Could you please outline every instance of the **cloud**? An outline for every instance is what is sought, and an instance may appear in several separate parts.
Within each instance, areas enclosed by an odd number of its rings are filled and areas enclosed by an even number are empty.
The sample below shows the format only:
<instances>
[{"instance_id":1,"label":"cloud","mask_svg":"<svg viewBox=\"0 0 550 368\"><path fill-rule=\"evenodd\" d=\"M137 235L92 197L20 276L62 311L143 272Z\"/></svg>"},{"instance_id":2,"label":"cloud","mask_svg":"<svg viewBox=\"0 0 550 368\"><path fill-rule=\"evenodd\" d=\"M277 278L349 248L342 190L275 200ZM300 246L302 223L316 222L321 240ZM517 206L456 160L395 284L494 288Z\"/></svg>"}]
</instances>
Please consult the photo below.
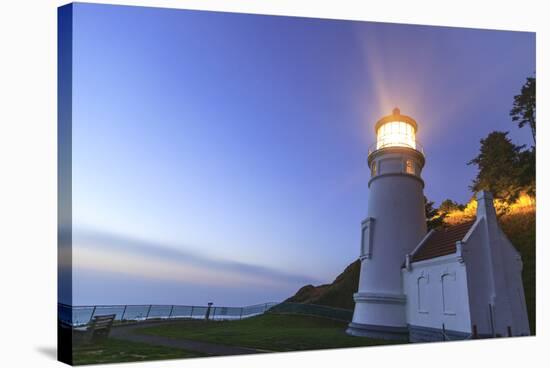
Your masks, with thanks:
<instances>
[{"instance_id":1,"label":"cloud","mask_svg":"<svg viewBox=\"0 0 550 368\"><path fill-rule=\"evenodd\" d=\"M90 230L73 230L72 265L74 270L81 270L116 273L142 278L158 280L184 282L189 284L204 285L251 287L262 287L298 286L308 283L317 283L318 281L308 276L281 271L273 268L230 260L218 259L204 256L183 247L151 241L137 239L125 236ZM72 263L66 261L59 266L70 267Z\"/></svg>"}]
</instances>

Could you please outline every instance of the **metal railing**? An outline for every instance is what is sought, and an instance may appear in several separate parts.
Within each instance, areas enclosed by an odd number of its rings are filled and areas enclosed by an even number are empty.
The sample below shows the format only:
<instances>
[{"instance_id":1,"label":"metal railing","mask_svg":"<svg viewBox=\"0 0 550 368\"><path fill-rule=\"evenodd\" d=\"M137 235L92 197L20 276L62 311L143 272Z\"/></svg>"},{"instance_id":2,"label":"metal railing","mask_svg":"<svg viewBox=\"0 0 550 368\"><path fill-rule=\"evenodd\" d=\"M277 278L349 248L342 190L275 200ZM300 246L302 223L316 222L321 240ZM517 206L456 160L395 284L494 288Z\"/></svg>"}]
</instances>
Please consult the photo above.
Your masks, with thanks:
<instances>
[{"instance_id":1,"label":"metal railing","mask_svg":"<svg viewBox=\"0 0 550 368\"><path fill-rule=\"evenodd\" d=\"M269 309L269 313L284 314L298 314L319 317L347 322L351 322L353 315L353 310L314 304L307 304L284 302L276 305Z\"/></svg>"},{"instance_id":2,"label":"metal railing","mask_svg":"<svg viewBox=\"0 0 550 368\"><path fill-rule=\"evenodd\" d=\"M104 305L74 306L58 303L58 317L59 321L69 326L76 327L86 325L96 316L114 314L116 321L121 322L155 320L180 319L238 320L253 317L266 313L289 314L299 314L346 321L351 321L353 314L352 310L310 304L269 302L260 304L241 307L211 306L161 305Z\"/></svg>"},{"instance_id":3,"label":"metal railing","mask_svg":"<svg viewBox=\"0 0 550 368\"><path fill-rule=\"evenodd\" d=\"M197 319L226 320L233 320L247 318L264 313L278 303L272 302L242 307L206 306L166 305L104 305L74 306L58 303L58 319L64 323L73 326L80 326L88 324L95 316L115 314L115 321L142 321L156 319L174 319L178 318Z\"/></svg>"}]
</instances>

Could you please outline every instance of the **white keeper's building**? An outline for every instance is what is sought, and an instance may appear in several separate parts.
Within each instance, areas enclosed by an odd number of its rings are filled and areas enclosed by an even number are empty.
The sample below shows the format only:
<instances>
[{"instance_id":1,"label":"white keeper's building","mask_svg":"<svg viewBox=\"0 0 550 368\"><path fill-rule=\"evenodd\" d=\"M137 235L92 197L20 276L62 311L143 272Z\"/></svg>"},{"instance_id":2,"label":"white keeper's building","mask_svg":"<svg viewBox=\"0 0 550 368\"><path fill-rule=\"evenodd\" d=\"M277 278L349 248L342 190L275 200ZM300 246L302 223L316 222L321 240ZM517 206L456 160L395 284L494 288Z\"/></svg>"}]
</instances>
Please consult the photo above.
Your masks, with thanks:
<instances>
[{"instance_id":1,"label":"white keeper's building","mask_svg":"<svg viewBox=\"0 0 550 368\"><path fill-rule=\"evenodd\" d=\"M368 161L371 174L369 186L368 216L362 223L361 250L361 270L358 293L354 294L355 308L353 319L346 332L351 335L415 341L434 341L499 336L518 336L530 334L521 274L522 264L520 255L499 227L491 194L485 191L477 194L477 215L474 221L427 233L423 193L424 183L421 174L426 160L423 151L416 141L417 123L411 117L404 115L396 108L391 115L385 116L376 123L377 142L369 152Z\"/></svg>"}]
</instances>

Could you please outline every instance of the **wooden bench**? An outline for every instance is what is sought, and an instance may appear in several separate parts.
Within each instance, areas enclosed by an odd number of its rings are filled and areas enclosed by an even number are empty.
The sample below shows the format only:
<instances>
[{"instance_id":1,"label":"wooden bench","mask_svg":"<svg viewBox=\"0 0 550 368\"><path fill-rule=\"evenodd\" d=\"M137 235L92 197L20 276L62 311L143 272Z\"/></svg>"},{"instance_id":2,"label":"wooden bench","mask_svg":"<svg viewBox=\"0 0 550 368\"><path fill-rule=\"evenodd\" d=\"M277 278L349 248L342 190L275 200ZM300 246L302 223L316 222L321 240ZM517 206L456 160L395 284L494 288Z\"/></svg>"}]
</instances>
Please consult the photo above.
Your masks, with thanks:
<instances>
[{"instance_id":1,"label":"wooden bench","mask_svg":"<svg viewBox=\"0 0 550 368\"><path fill-rule=\"evenodd\" d=\"M74 333L78 334L80 338L76 336L78 340L83 343L96 343L108 337L116 316L116 314L112 314L108 315L103 315L95 316L83 330L78 328L73 330Z\"/></svg>"}]
</instances>

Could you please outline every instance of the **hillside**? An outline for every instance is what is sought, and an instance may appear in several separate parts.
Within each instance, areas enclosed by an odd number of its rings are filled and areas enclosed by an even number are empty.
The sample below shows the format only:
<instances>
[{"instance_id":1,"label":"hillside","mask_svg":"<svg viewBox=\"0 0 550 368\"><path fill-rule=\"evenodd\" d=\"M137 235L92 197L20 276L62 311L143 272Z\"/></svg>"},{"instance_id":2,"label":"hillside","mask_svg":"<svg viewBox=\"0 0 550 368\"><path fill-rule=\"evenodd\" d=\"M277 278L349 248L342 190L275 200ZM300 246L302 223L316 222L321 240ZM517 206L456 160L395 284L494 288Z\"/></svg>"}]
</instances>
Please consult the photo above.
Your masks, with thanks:
<instances>
[{"instance_id":1,"label":"hillside","mask_svg":"<svg viewBox=\"0 0 550 368\"><path fill-rule=\"evenodd\" d=\"M359 279L360 267L360 263L357 259L356 261L347 266L345 270L330 284L318 285L320 286L307 285L299 289L295 295L284 301L287 302L324 305L334 307L349 309L354 309L353 294L357 292Z\"/></svg>"},{"instance_id":2,"label":"hillside","mask_svg":"<svg viewBox=\"0 0 550 368\"><path fill-rule=\"evenodd\" d=\"M529 213L521 213L505 215L500 218L501 227L511 241L522 256L523 266L523 271L522 276L527 307L531 332L534 336L536 332L536 250L536 214L534 211Z\"/></svg>"},{"instance_id":3,"label":"hillside","mask_svg":"<svg viewBox=\"0 0 550 368\"><path fill-rule=\"evenodd\" d=\"M535 247L536 221L535 211L518 211L500 217L500 222L503 230L521 254L524 266L523 271L523 280L531 330L531 334L535 334L535 304L536 300L535 293L536 257ZM349 265L332 283L317 286L307 285L298 290L296 294L285 301L287 302L322 305L350 309L354 308L353 295L357 290L360 270L360 264L358 260ZM457 222L454 216L453 223Z\"/></svg>"}]
</instances>

